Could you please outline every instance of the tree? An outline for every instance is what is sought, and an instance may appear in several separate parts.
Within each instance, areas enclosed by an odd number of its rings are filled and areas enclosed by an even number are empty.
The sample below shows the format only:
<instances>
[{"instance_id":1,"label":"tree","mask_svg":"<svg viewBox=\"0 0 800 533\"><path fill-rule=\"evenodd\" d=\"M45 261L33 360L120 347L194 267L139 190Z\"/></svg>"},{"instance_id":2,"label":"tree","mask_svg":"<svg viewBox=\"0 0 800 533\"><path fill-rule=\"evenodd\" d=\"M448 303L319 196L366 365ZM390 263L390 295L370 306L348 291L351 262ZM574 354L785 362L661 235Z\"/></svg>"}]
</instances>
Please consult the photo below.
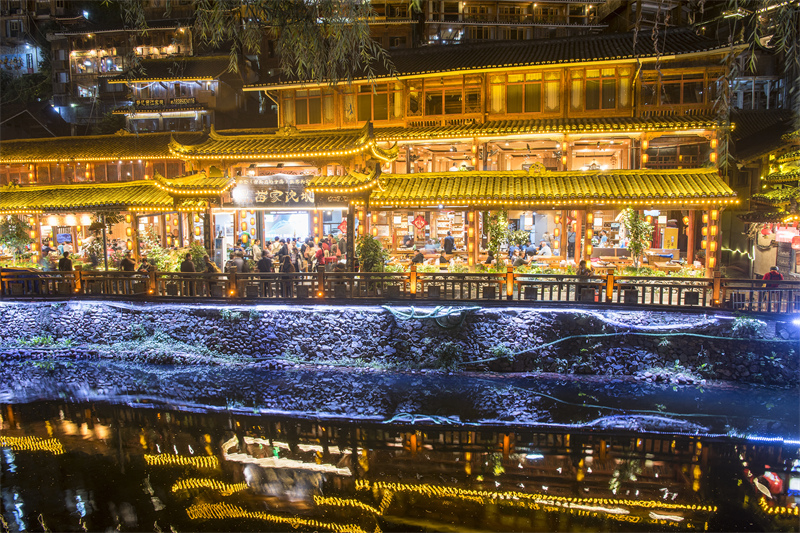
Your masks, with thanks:
<instances>
[{"instance_id":1,"label":"tree","mask_svg":"<svg viewBox=\"0 0 800 533\"><path fill-rule=\"evenodd\" d=\"M24 253L25 247L34 241L30 235L32 228L24 218L12 215L3 218L0 222L0 244L4 245L11 249L15 260L17 255Z\"/></svg>"},{"instance_id":2,"label":"tree","mask_svg":"<svg viewBox=\"0 0 800 533\"><path fill-rule=\"evenodd\" d=\"M509 234L507 214L505 209L488 215L487 226L488 241L487 246L488 250L496 257L499 253L501 245L509 242Z\"/></svg>"},{"instance_id":3,"label":"tree","mask_svg":"<svg viewBox=\"0 0 800 533\"><path fill-rule=\"evenodd\" d=\"M388 257L388 252L382 246L379 240L369 235L365 235L358 238L356 249L356 254L359 260L360 271L365 272L383 272L385 268L385 264Z\"/></svg>"},{"instance_id":4,"label":"tree","mask_svg":"<svg viewBox=\"0 0 800 533\"><path fill-rule=\"evenodd\" d=\"M369 1L329 0L316 0L312 2L289 0L191 0L194 10L193 35L196 44L217 48L224 46L230 48L230 71L237 72L242 54L260 55L265 38L274 40L281 60L281 68L286 76L300 80L334 84L342 80L350 81L356 75L364 75L370 79L374 77L376 64L381 63L391 73L394 67L385 50L370 37L369 19L375 16ZM139 0L123 0L122 14L125 24L146 34L147 28L143 3ZM166 18L170 16L170 3L167 2ZM412 0L412 6L418 8L419 0Z\"/></svg>"},{"instance_id":5,"label":"tree","mask_svg":"<svg viewBox=\"0 0 800 533\"><path fill-rule=\"evenodd\" d=\"M650 243L653 230L653 226L646 222L646 220L639 216L638 212L630 208L623 210L622 218L623 224L629 241L627 246L633 259L635 268L639 269L641 256Z\"/></svg>"}]
</instances>

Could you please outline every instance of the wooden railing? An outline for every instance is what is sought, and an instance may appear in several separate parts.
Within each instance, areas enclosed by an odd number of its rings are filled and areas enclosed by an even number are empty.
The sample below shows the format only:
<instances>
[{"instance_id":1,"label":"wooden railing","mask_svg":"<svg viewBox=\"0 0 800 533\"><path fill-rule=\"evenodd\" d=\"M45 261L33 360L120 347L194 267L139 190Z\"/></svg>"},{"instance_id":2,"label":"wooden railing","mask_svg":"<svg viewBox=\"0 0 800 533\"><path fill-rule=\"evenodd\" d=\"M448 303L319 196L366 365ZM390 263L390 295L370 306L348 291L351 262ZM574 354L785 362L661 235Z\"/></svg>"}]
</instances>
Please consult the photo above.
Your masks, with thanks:
<instances>
[{"instance_id":1,"label":"wooden railing","mask_svg":"<svg viewBox=\"0 0 800 533\"><path fill-rule=\"evenodd\" d=\"M800 312L800 281L767 282L760 280L709 278L645 277L607 275L582 277L565 274L476 273L418 272L412 268L411 272L393 273L341 272L279 273L181 273L152 271L145 274L121 272L44 272L13 270L0 270L0 298L30 298L97 297L135 299L192 299L196 298L270 300L372 299L377 300L487 301L571 302L649 306L672 306L728 309L747 312L780 313Z\"/></svg>"}]
</instances>

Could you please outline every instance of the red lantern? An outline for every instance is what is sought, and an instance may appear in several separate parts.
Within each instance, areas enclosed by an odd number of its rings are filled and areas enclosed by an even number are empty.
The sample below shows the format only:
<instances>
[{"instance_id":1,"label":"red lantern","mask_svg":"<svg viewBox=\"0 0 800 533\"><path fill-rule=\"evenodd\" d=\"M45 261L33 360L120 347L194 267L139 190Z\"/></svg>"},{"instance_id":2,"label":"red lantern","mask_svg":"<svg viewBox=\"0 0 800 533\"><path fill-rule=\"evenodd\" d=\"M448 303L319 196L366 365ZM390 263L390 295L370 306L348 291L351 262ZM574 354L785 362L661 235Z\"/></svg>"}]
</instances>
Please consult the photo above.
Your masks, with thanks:
<instances>
[{"instance_id":1,"label":"red lantern","mask_svg":"<svg viewBox=\"0 0 800 533\"><path fill-rule=\"evenodd\" d=\"M793 236L791 244L791 248L795 250L800 250L800 236Z\"/></svg>"},{"instance_id":2,"label":"red lantern","mask_svg":"<svg viewBox=\"0 0 800 533\"><path fill-rule=\"evenodd\" d=\"M762 228L761 233L762 235L766 236L770 234L771 232L769 228L769 225L766 225Z\"/></svg>"}]
</instances>

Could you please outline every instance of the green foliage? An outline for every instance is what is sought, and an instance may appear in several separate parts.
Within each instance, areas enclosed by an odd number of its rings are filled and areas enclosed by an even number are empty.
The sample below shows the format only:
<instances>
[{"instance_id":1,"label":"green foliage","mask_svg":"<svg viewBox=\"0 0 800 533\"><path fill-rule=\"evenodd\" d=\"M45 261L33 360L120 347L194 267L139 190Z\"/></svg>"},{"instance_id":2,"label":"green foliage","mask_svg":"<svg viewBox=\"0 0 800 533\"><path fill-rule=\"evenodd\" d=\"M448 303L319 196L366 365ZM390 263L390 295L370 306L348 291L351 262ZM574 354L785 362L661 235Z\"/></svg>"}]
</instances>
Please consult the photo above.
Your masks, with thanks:
<instances>
[{"instance_id":1,"label":"green foliage","mask_svg":"<svg viewBox=\"0 0 800 533\"><path fill-rule=\"evenodd\" d=\"M652 277L666 277L667 273L663 271L650 267L641 267L637 268L628 266L630 267L625 267L622 271L622 276L629 276Z\"/></svg>"},{"instance_id":2,"label":"green foliage","mask_svg":"<svg viewBox=\"0 0 800 533\"><path fill-rule=\"evenodd\" d=\"M452 371L458 370L458 366L462 359L462 352L461 347L457 344L449 341L438 344L434 349L432 356L433 356L432 367Z\"/></svg>"},{"instance_id":3,"label":"green foliage","mask_svg":"<svg viewBox=\"0 0 800 533\"><path fill-rule=\"evenodd\" d=\"M488 239L487 247L488 251L493 253L496 258L499 254L501 245L507 243L509 239L509 232L507 214L506 210L502 210L489 214L486 228Z\"/></svg>"},{"instance_id":4,"label":"green foliage","mask_svg":"<svg viewBox=\"0 0 800 533\"><path fill-rule=\"evenodd\" d=\"M30 235L32 228L23 217L12 215L5 217L0 217L0 244L4 245L11 249L15 255L24 253L25 247L34 242Z\"/></svg>"},{"instance_id":5,"label":"green foliage","mask_svg":"<svg viewBox=\"0 0 800 533\"><path fill-rule=\"evenodd\" d=\"M261 55L261 45L268 39L274 40L283 72L287 78L332 83L351 80L355 74L365 74L369 80L374 78L376 65L381 64L393 75L394 67L385 50L371 38L369 22L375 15L371 2L347 2L339 0L318 0L314 2L301 2L282 0L253 0L243 3L226 0L190 0L194 17L193 37L197 46L211 48L230 47L229 70L237 73L245 55ZM147 26L143 2L127 1L122 3L123 20L131 27L145 30ZM164 17L170 17L171 5L168 1Z\"/></svg>"},{"instance_id":6,"label":"green foliage","mask_svg":"<svg viewBox=\"0 0 800 533\"><path fill-rule=\"evenodd\" d=\"M497 359L505 359L511 361L513 361L515 357L511 350L505 345L501 344L492 347L490 351L492 356Z\"/></svg>"},{"instance_id":7,"label":"green foliage","mask_svg":"<svg viewBox=\"0 0 800 533\"><path fill-rule=\"evenodd\" d=\"M636 211L631 208L626 208L622 214L622 219L629 241L627 246L633 259L635 268L639 268L641 256L650 243L653 230L653 226L647 223Z\"/></svg>"},{"instance_id":8,"label":"green foliage","mask_svg":"<svg viewBox=\"0 0 800 533\"><path fill-rule=\"evenodd\" d=\"M35 336L28 339L17 339L17 343L19 346L34 347L50 347L56 344L52 336L46 335L48 336Z\"/></svg>"},{"instance_id":9,"label":"green foliage","mask_svg":"<svg viewBox=\"0 0 800 533\"><path fill-rule=\"evenodd\" d=\"M385 264L389 257L388 251L383 248L379 240L369 235L363 235L356 240L356 254L358 258L361 272L384 272L386 269Z\"/></svg>"},{"instance_id":10,"label":"green foliage","mask_svg":"<svg viewBox=\"0 0 800 533\"><path fill-rule=\"evenodd\" d=\"M205 256L208 255L208 251L199 242L195 241L196 242L192 242L186 251L182 251L184 256L186 252L187 253L191 253L192 261L197 272L202 272L206 270L204 259Z\"/></svg>"},{"instance_id":11,"label":"green foliage","mask_svg":"<svg viewBox=\"0 0 800 533\"><path fill-rule=\"evenodd\" d=\"M114 134L121 130L125 129L125 116L120 114L115 114L111 112L107 112L100 121L91 126L91 135L99 135Z\"/></svg>"},{"instance_id":12,"label":"green foliage","mask_svg":"<svg viewBox=\"0 0 800 533\"><path fill-rule=\"evenodd\" d=\"M149 226L145 232L140 238L140 244L150 263L155 264L157 271L175 271L179 265L169 250L161 245L161 239L154 226Z\"/></svg>"},{"instance_id":13,"label":"green foliage","mask_svg":"<svg viewBox=\"0 0 800 533\"><path fill-rule=\"evenodd\" d=\"M516 230L509 232L508 240L509 244L514 245L519 247L527 244L530 239L530 233L525 230Z\"/></svg>"},{"instance_id":14,"label":"green foliage","mask_svg":"<svg viewBox=\"0 0 800 533\"><path fill-rule=\"evenodd\" d=\"M242 317L242 313L237 311L233 311L224 308L220 310L220 316L224 321L229 322L238 322Z\"/></svg>"},{"instance_id":15,"label":"green foliage","mask_svg":"<svg viewBox=\"0 0 800 533\"><path fill-rule=\"evenodd\" d=\"M18 104L27 105L39 101L49 100L52 95L52 79L49 71L42 71L35 73L15 77L8 71L2 70L0 73L0 102L3 105Z\"/></svg>"},{"instance_id":16,"label":"green foliage","mask_svg":"<svg viewBox=\"0 0 800 533\"><path fill-rule=\"evenodd\" d=\"M430 265L432 264L418 264L416 270L417 272L426 273L436 273L441 271L438 264Z\"/></svg>"},{"instance_id":17,"label":"green foliage","mask_svg":"<svg viewBox=\"0 0 800 533\"><path fill-rule=\"evenodd\" d=\"M734 319L731 331L733 337L748 338L763 338L766 331L767 325L765 322L760 320L743 316L737 316Z\"/></svg>"},{"instance_id":18,"label":"green foliage","mask_svg":"<svg viewBox=\"0 0 800 533\"><path fill-rule=\"evenodd\" d=\"M250 320L257 321L261 319L263 314L259 311L255 309L250 309L248 315Z\"/></svg>"}]
</instances>

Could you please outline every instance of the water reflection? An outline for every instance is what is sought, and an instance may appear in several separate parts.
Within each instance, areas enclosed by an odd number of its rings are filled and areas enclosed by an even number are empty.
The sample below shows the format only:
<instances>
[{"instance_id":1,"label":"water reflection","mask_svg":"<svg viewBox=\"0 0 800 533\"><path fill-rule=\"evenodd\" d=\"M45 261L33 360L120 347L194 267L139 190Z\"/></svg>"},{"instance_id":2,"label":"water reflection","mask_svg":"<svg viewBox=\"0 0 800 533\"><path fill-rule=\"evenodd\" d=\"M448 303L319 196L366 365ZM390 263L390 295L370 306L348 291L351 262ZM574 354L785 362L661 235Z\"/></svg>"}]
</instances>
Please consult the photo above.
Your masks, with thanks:
<instances>
[{"instance_id":1,"label":"water reflection","mask_svg":"<svg viewBox=\"0 0 800 533\"><path fill-rule=\"evenodd\" d=\"M127 530L323 530L343 532L474 530L491 531L796 530L800 451L778 442L753 442L697 436L645 434L615 430L580 432L501 427L446 427L334 422L170 410L152 407L47 402L2 407L0 486L5 530L42 529L65 531L118 529Z\"/></svg>"}]
</instances>

